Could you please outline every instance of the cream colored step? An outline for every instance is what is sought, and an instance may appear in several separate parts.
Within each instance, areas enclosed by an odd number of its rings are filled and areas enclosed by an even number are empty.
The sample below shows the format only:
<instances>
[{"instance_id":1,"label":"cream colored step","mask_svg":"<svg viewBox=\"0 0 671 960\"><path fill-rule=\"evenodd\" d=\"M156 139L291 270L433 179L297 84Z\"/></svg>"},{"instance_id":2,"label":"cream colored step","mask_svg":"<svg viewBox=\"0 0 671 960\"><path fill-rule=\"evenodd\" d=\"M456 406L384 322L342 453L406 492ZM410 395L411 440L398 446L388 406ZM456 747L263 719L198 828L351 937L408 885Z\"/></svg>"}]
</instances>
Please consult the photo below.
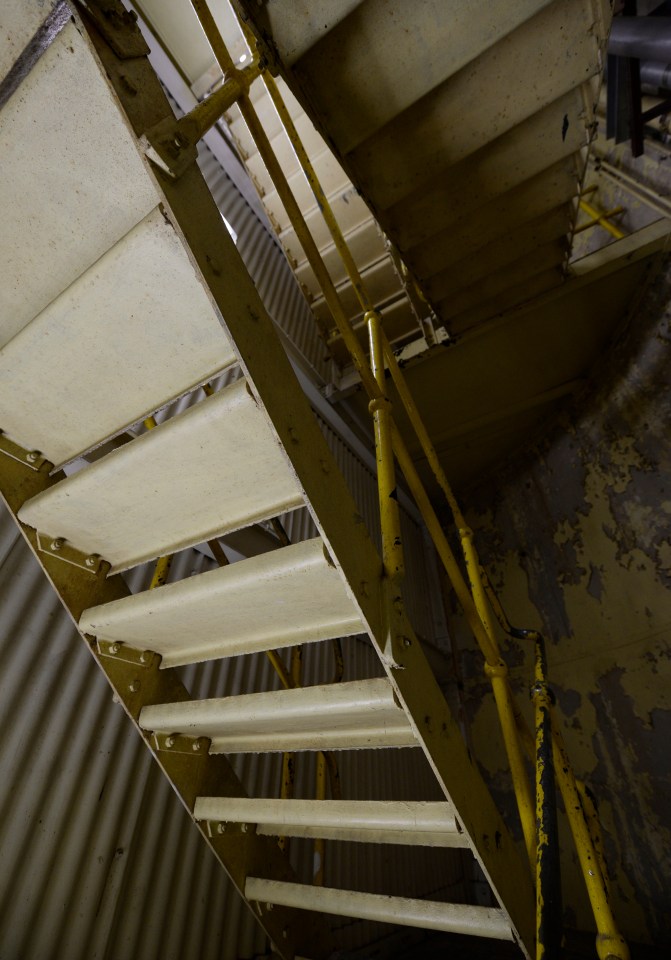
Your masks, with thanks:
<instances>
[{"instance_id":1,"label":"cream colored step","mask_svg":"<svg viewBox=\"0 0 671 960\"><path fill-rule=\"evenodd\" d=\"M250 900L350 917L501 940L513 941L510 921L501 909L459 904L454 904L381 895L248 877L245 886L245 897Z\"/></svg>"},{"instance_id":2,"label":"cream colored step","mask_svg":"<svg viewBox=\"0 0 671 960\"><path fill-rule=\"evenodd\" d=\"M259 799L212 797L197 797L193 813L196 819L224 823L249 823L257 825L257 833L264 835L317 838L348 841L443 847L469 847L468 841L459 828L451 805L444 802L423 802Z\"/></svg>"},{"instance_id":3,"label":"cream colored step","mask_svg":"<svg viewBox=\"0 0 671 960\"><path fill-rule=\"evenodd\" d=\"M100 554L118 571L303 505L301 490L263 413L241 380L101 459L27 502L18 513L21 521L50 536L65 538L82 552Z\"/></svg>"},{"instance_id":4,"label":"cream colored step","mask_svg":"<svg viewBox=\"0 0 671 960\"><path fill-rule=\"evenodd\" d=\"M0 262L3 266L0 287L0 345L5 344L158 204L159 196L131 131L91 52L89 42L72 22L66 26L40 58L0 113ZM29 5L12 2L11 11L6 11L3 33L17 31L23 40L35 24L35 16L29 17ZM68 366L59 371L66 380L69 374ZM42 17L50 10L43 4ZM26 7L18 21L18 9Z\"/></svg>"},{"instance_id":5,"label":"cream colored step","mask_svg":"<svg viewBox=\"0 0 671 960\"><path fill-rule=\"evenodd\" d=\"M103 640L120 641L141 649L150 649L162 655L162 666L166 667L360 633L364 627L339 573L326 557L322 541L316 538L276 550L225 567L86 610L80 620L80 629Z\"/></svg>"},{"instance_id":6,"label":"cream colored step","mask_svg":"<svg viewBox=\"0 0 671 960\"><path fill-rule=\"evenodd\" d=\"M390 683L385 679L375 679L206 700L164 704L144 707L140 716L140 726L156 734L180 734L211 739L210 753L240 753L306 750L408 747L418 745L405 713L396 703Z\"/></svg>"},{"instance_id":7,"label":"cream colored step","mask_svg":"<svg viewBox=\"0 0 671 960\"><path fill-rule=\"evenodd\" d=\"M0 427L12 439L28 450L38 450L55 464L62 464L207 379L237 359L198 274L173 227L157 207L78 278L0 351Z\"/></svg>"}]
</instances>

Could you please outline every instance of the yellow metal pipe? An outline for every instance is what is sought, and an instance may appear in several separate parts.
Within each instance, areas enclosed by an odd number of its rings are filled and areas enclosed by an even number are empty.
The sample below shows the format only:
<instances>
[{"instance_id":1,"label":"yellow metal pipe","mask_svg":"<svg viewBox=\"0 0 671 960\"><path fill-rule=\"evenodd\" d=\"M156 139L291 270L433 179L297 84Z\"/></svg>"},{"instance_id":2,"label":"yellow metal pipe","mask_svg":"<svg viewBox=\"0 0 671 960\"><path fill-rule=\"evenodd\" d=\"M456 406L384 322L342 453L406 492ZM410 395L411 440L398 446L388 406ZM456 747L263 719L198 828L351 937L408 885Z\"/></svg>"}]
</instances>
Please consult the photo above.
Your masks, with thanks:
<instances>
[{"instance_id":1,"label":"yellow metal pipe","mask_svg":"<svg viewBox=\"0 0 671 960\"><path fill-rule=\"evenodd\" d=\"M319 886L324 886L324 872L325 842L323 838L316 838L313 847L313 884ZM318 752L316 760L316 777L315 798L318 800L326 800L326 792L327 762L323 752Z\"/></svg>"},{"instance_id":2,"label":"yellow metal pipe","mask_svg":"<svg viewBox=\"0 0 671 960\"><path fill-rule=\"evenodd\" d=\"M383 563L386 573L392 579L403 576L404 564L396 483L391 428L391 408L389 400L384 394L384 361L381 334L380 314L373 310L367 313L365 317L369 332L369 347L373 374L383 396L370 401L369 407L374 419L379 504L382 536Z\"/></svg>"},{"instance_id":3,"label":"yellow metal pipe","mask_svg":"<svg viewBox=\"0 0 671 960\"><path fill-rule=\"evenodd\" d=\"M608 216L613 214L616 211L611 211L608 213L602 213L593 206L583 199L580 199L579 204L582 211L586 213L597 223L614 237L618 239L624 238L626 235L623 231L608 220Z\"/></svg>"},{"instance_id":4,"label":"yellow metal pipe","mask_svg":"<svg viewBox=\"0 0 671 960\"><path fill-rule=\"evenodd\" d=\"M467 527L466 523L458 503L454 495L422 419L387 337L383 331L382 335L385 358L393 381L409 420L420 442L421 447L438 482L447 500L454 517L455 523L460 530Z\"/></svg>"},{"instance_id":5,"label":"yellow metal pipe","mask_svg":"<svg viewBox=\"0 0 671 960\"><path fill-rule=\"evenodd\" d=\"M582 804L575 776L570 766L562 736L554 716L551 711L555 774L562 796L597 928L596 949L600 960L630 960L629 949L617 926L609 903L608 892L602 871L600 854L595 847Z\"/></svg>"},{"instance_id":6,"label":"yellow metal pipe","mask_svg":"<svg viewBox=\"0 0 671 960\"><path fill-rule=\"evenodd\" d=\"M173 559L172 554L158 559L156 565L150 585L149 589L153 589L157 587L162 586L167 582L167 579Z\"/></svg>"},{"instance_id":7,"label":"yellow metal pipe","mask_svg":"<svg viewBox=\"0 0 671 960\"><path fill-rule=\"evenodd\" d=\"M492 649L497 655L497 663L485 662L485 672L491 682L502 732L526 848L531 869L535 867L536 851L535 807L524 761L508 679L508 667L501 658L489 606L480 572L480 568L470 529L466 528L459 531L464 549L467 571L474 603L479 617Z\"/></svg>"},{"instance_id":8,"label":"yellow metal pipe","mask_svg":"<svg viewBox=\"0 0 671 960\"><path fill-rule=\"evenodd\" d=\"M366 313L374 309L374 304L368 294L362 278L328 200L314 169L282 96L273 77L265 72L264 81L292 147L330 232L336 248L342 260L362 309Z\"/></svg>"}]
</instances>

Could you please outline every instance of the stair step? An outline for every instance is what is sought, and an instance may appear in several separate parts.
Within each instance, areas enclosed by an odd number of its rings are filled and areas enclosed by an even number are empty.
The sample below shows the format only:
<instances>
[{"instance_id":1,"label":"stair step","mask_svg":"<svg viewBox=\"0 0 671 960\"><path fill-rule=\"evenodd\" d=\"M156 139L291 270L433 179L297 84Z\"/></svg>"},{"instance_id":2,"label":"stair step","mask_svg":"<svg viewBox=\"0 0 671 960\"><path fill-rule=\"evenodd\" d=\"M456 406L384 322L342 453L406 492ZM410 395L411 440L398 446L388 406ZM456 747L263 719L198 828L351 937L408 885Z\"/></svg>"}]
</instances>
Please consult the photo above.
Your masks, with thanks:
<instances>
[{"instance_id":1,"label":"stair step","mask_svg":"<svg viewBox=\"0 0 671 960\"><path fill-rule=\"evenodd\" d=\"M252 823L257 825L257 833L262 835L319 838L335 840L443 847L468 847L469 843L457 824L453 807L446 802L426 802L248 799L244 798L198 797L195 802L194 815L196 819L228 823Z\"/></svg>"},{"instance_id":2,"label":"stair step","mask_svg":"<svg viewBox=\"0 0 671 960\"><path fill-rule=\"evenodd\" d=\"M304 505L301 490L263 414L242 379L26 502L18 516L25 523L50 536L63 537L84 553L97 553L110 562L115 572Z\"/></svg>"},{"instance_id":3,"label":"stair step","mask_svg":"<svg viewBox=\"0 0 671 960\"><path fill-rule=\"evenodd\" d=\"M113 94L76 23L69 23L49 46L0 112L0 195L3 199L0 221L0 261L3 265L3 282L0 288L0 346L9 340L156 206L160 198L133 136ZM8 20L4 25L3 39L13 34ZM59 372L66 378L69 365ZM35 131L39 133L39 149L36 145Z\"/></svg>"},{"instance_id":4,"label":"stair step","mask_svg":"<svg viewBox=\"0 0 671 960\"><path fill-rule=\"evenodd\" d=\"M141 649L149 649L163 656L162 667L169 667L211 659L245 654L278 647L345 636L362 632L364 627L340 575L327 558L321 539L317 538L265 553L197 576L85 610L80 620L80 630L104 640L120 641Z\"/></svg>"},{"instance_id":5,"label":"stair step","mask_svg":"<svg viewBox=\"0 0 671 960\"><path fill-rule=\"evenodd\" d=\"M250 900L348 917L494 939L510 941L514 939L509 920L502 909L413 899L329 888L302 884L248 877L245 886L245 897Z\"/></svg>"},{"instance_id":6,"label":"stair step","mask_svg":"<svg viewBox=\"0 0 671 960\"><path fill-rule=\"evenodd\" d=\"M375 748L417 746L417 741L404 712L395 700L391 685L387 679L374 679L197 701L170 703L143 707L140 717L140 727L156 734L177 733L211 739L210 753L236 753Z\"/></svg>"},{"instance_id":7,"label":"stair step","mask_svg":"<svg viewBox=\"0 0 671 960\"><path fill-rule=\"evenodd\" d=\"M55 464L64 463L214 375L236 360L235 353L177 234L158 207L44 309L0 353L0 407L3 411L2 431L27 450L38 450Z\"/></svg>"}]
</instances>

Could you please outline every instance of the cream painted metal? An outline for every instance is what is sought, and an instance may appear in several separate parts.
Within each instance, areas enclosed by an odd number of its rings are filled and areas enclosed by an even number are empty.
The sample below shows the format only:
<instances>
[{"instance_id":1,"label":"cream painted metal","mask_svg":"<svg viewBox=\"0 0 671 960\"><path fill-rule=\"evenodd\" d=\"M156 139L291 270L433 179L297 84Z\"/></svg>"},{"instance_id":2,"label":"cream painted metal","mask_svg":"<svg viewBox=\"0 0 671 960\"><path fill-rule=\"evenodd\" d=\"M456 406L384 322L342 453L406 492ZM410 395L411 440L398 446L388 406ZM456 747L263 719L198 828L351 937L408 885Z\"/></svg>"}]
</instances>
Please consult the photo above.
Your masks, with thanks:
<instances>
[{"instance_id":1,"label":"cream painted metal","mask_svg":"<svg viewBox=\"0 0 671 960\"><path fill-rule=\"evenodd\" d=\"M83 611L79 626L82 631L103 640L121 641L139 649L149 649L161 655L163 667L233 656L359 633L365 628L337 570L327 558L321 538L316 538L246 559L225 567Z\"/></svg>"},{"instance_id":2,"label":"cream painted metal","mask_svg":"<svg viewBox=\"0 0 671 960\"><path fill-rule=\"evenodd\" d=\"M100 554L118 571L304 505L300 488L245 381L240 380L70 477L26 503L19 513L23 522L52 537L64 537L83 552Z\"/></svg>"},{"instance_id":3,"label":"cream painted metal","mask_svg":"<svg viewBox=\"0 0 671 960\"><path fill-rule=\"evenodd\" d=\"M0 459L3 493L23 524L22 530L88 643L87 628L105 633L91 649L133 721L151 734L154 751L190 814L197 794L241 796L245 790L225 757L208 755L201 742L176 740L173 734L209 738L213 754L305 750L421 747L440 788L456 812L464 835L528 954L532 940L533 905L528 870L469 755L402 605L388 598L381 561L291 368L272 324L196 167L177 179L157 176L155 189L190 262L209 289L214 317L222 316L244 373L243 379L65 479L34 468L28 457ZM282 603L292 612L281 632L294 643L304 627L324 635L324 609L332 618L326 636L363 626L386 674L384 679L194 700L176 670L158 670L158 656L145 657L115 641L103 642L117 617L127 639L131 628L145 633L134 641L150 651L159 648L158 628L196 647L200 625L191 618L209 608L210 639L229 631L233 639L247 627L251 644L275 645ZM129 600L126 582L76 554L98 553L119 569L300 506L308 505L320 539L141 595ZM87 60L95 107L102 90L116 111L120 105L109 96L111 82L138 138L147 132L148 120L170 119L170 107L148 64L139 56L130 65L105 41L106 31L91 30L71 6L76 30L62 33L53 44L56 60L72 54ZM290 878L290 867L273 842L251 832L245 843L202 831L242 893L250 864L263 862L269 876ZM288 960L303 937L313 937L315 953L326 957L331 950L315 918L290 916L286 927L280 910L258 919ZM469 908L445 907L446 915L478 932L488 928L471 923ZM69 157L80 180L86 178L95 159L85 152ZM50 549L32 530L68 541L68 552ZM92 197L85 210L91 223L101 212ZM155 201L120 235L124 235L157 207ZM51 103L51 89L41 84L41 107ZM80 78L78 91L85 104L90 91ZM126 362L134 362L134 343L126 342ZM202 655L220 657L221 646L213 646ZM15 363L30 366L31 356L21 353ZM68 231L77 238L80 224L70 221ZM498 834L500 842L493 846L482 838ZM97 128L82 122L80 136ZM58 154L48 154L56 175ZM121 239L114 235L102 253ZM101 285L102 302L110 288Z\"/></svg>"},{"instance_id":4,"label":"cream painted metal","mask_svg":"<svg viewBox=\"0 0 671 960\"><path fill-rule=\"evenodd\" d=\"M525 300L525 282L534 293L551 288L562 279L575 207L595 117L594 111L611 15L606 0L530 0L516 3L496 0L474 17L468 0L447 4L426 0L410 5L398 0L366 0L328 29L315 29L311 42L304 35L297 55L293 38L291 3L281 0L260 9L250 0L239 0L263 45L265 37L288 86L332 146L339 161L414 274L437 313L453 333L498 313L496 297L484 293L482 300L457 311L450 309L449 295L431 296L429 283L459 257L474 257L486 273L499 267L487 259L491 242L504 234L519 256L507 260L524 279L511 287L511 306ZM524 237L517 241L516 230L563 205L565 213L546 242L554 245L552 256L540 263L528 257ZM536 177L542 184L533 207L526 206L523 186ZM555 164L569 160L570 191L556 178ZM470 254L458 241L467 232L473 240Z\"/></svg>"},{"instance_id":5,"label":"cream painted metal","mask_svg":"<svg viewBox=\"0 0 671 960\"><path fill-rule=\"evenodd\" d=\"M3 147L0 168L0 195L3 199L0 223L0 255L4 280L0 288L0 344L5 344L157 205L160 199L126 121L118 111L111 89L100 80L98 67L78 40L77 26L69 23L40 59L0 113L0 141ZM33 20L36 2L26 4L26 23ZM34 131L40 131L39 149L35 148ZM82 88L89 92L85 101L81 95Z\"/></svg>"},{"instance_id":6,"label":"cream painted metal","mask_svg":"<svg viewBox=\"0 0 671 960\"><path fill-rule=\"evenodd\" d=\"M242 800L213 797L197 797L193 815L198 819L219 823L255 823L259 833L276 836L306 837L358 842L398 844L445 847L468 847L468 843L458 826L453 809L450 804L438 802L422 802L254 799Z\"/></svg>"},{"instance_id":7,"label":"cream painted metal","mask_svg":"<svg viewBox=\"0 0 671 960\"><path fill-rule=\"evenodd\" d=\"M179 237L158 206L56 298L0 352L0 405L4 411L2 430L26 449L38 450L56 465L67 461L214 375L238 359Z\"/></svg>"},{"instance_id":8,"label":"cream painted metal","mask_svg":"<svg viewBox=\"0 0 671 960\"><path fill-rule=\"evenodd\" d=\"M245 893L248 899L332 914L455 933L511 941L513 937L509 922L503 911L493 908L419 900L275 881L249 877L246 882Z\"/></svg>"},{"instance_id":9,"label":"cream painted metal","mask_svg":"<svg viewBox=\"0 0 671 960\"><path fill-rule=\"evenodd\" d=\"M143 707L140 717L140 726L154 734L182 734L193 737L211 738L210 752L231 754L257 752L415 747L418 743L407 717L395 698L393 688L386 678L260 693L228 698L162 704Z\"/></svg>"}]
</instances>

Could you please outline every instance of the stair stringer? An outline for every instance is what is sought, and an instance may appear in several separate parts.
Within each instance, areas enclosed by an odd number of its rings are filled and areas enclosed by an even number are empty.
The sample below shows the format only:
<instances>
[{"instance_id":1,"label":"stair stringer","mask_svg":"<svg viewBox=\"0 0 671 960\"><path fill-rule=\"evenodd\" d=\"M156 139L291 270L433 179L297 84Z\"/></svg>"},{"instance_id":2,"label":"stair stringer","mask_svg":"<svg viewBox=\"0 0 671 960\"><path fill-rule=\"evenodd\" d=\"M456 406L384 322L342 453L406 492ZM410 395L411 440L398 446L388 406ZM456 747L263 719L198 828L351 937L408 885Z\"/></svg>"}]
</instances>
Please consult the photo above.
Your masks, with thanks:
<instances>
[{"instance_id":1,"label":"stair stringer","mask_svg":"<svg viewBox=\"0 0 671 960\"><path fill-rule=\"evenodd\" d=\"M526 955L534 954L535 910L530 868L501 817L435 679L398 598L389 595L389 587L384 581L381 561L291 367L273 325L197 167L193 165L176 181L157 169L152 169L165 200L165 214L186 243L233 343L250 386L277 437L301 487L314 520L344 580L409 720L448 800L453 804L472 848L501 906L509 914L514 935ZM114 89L138 138L168 113L169 107L155 74L146 59L120 60L94 29L90 36ZM129 63L133 72L134 94L128 92ZM393 611L389 623L384 610Z\"/></svg>"},{"instance_id":2,"label":"stair stringer","mask_svg":"<svg viewBox=\"0 0 671 960\"><path fill-rule=\"evenodd\" d=\"M206 823L195 819L194 812L196 798L201 795L244 798L247 794L226 756L209 754L209 741L205 738L174 737L154 739L139 726L138 720L142 707L149 703L190 700L191 695L178 677L176 668L159 669L161 657L150 652L144 653L125 648L120 655L112 654L112 644L99 643L81 632L78 625L82 612L93 604L105 603L128 596L130 592L121 575L106 576L110 566L104 562L95 574L40 549L36 531L19 521L16 514L25 501L63 479L63 473L48 474L51 465L47 462L38 470L0 453L0 495L10 511L29 546L119 700L209 846L226 871L233 884L284 960L291 960L296 955L307 955L322 960L332 953L334 944L322 914L278 906L254 905L245 899L245 886L248 876L262 875L297 880L294 871L273 837L260 835L245 825L231 826L223 833L211 833Z\"/></svg>"}]
</instances>

